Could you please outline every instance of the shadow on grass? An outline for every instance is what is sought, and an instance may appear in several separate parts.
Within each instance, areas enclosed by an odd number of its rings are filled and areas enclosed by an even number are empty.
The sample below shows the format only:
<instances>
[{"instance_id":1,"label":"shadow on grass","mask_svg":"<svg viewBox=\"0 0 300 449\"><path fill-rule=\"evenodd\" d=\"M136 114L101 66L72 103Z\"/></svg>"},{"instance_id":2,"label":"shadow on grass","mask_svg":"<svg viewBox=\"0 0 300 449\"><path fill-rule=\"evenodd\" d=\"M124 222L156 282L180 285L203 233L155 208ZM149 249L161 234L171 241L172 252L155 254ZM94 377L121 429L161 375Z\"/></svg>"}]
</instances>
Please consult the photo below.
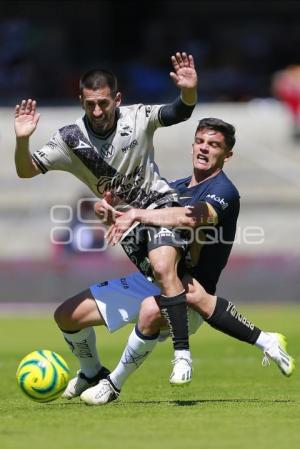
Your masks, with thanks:
<instances>
[{"instance_id":1,"label":"shadow on grass","mask_svg":"<svg viewBox=\"0 0 300 449\"><path fill-rule=\"evenodd\" d=\"M194 406L199 404L228 403L259 403L257 404L283 403L285 404L295 402L291 400L275 400L253 399L238 399L231 398L233 399L207 399L185 400L173 400L167 401L169 400L147 401L127 401L122 403L127 404L131 404L152 405L167 404L184 407L187 406Z\"/></svg>"},{"instance_id":2,"label":"shadow on grass","mask_svg":"<svg viewBox=\"0 0 300 449\"><path fill-rule=\"evenodd\" d=\"M154 400L118 401L111 403L115 406L140 405L144 406L151 405L167 405L183 407L190 407L195 406L201 404L206 404L241 403L272 404L279 403L285 404L290 403L294 403L295 401L288 399L279 399L269 400L265 399L245 398L239 398L223 399L206 399L184 400ZM57 402L45 404L47 407L54 408L62 408L70 406L85 406L84 402L78 401L72 401L68 402L63 402L57 403Z\"/></svg>"}]
</instances>

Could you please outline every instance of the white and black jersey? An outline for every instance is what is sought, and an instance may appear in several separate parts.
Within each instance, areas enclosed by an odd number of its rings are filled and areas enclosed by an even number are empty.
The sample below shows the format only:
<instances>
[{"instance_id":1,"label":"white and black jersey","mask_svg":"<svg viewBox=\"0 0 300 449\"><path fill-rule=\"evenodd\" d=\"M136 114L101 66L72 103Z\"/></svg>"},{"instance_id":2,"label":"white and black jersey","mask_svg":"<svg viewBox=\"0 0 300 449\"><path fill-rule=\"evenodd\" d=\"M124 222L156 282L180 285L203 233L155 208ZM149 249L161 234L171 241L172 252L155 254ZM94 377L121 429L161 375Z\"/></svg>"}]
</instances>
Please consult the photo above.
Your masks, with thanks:
<instances>
[{"instance_id":1,"label":"white and black jersey","mask_svg":"<svg viewBox=\"0 0 300 449\"><path fill-rule=\"evenodd\" d=\"M156 105L152 106L138 105L124 106L117 109L118 117L115 128L103 137L94 133L90 126L86 116L77 120L76 123L61 128L45 146L33 154L33 160L44 174L49 170L61 170L70 172L86 184L96 196L101 198L106 191L111 191L118 201L120 206L145 208L154 203L159 205L169 201L176 201L177 197L175 190L171 188L165 179L160 176L158 168L154 160L153 136L156 129L162 125L160 119L160 110L162 106Z\"/></svg>"}]
</instances>

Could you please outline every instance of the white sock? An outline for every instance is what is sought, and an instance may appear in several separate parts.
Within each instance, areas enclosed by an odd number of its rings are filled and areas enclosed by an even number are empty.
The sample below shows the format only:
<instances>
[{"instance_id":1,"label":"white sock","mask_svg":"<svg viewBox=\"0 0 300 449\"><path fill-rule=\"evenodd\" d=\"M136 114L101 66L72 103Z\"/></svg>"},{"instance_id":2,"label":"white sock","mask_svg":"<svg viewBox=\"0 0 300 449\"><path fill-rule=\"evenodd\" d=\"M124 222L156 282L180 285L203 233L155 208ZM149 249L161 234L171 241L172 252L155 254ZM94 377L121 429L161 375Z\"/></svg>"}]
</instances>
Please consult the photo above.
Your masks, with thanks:
<instances>
[{"instance_id":1,"label":"white sock","mask_svg":"<svg viewBox=\"0 0 300 449\"><path fill-rule=\"evenodd\" d=\"M183 358L191 360L191 354L189 350L176 350L174 351L175 357L175 359L179 358Z\"/></svg>"},{"instance_id":2,"label":"white sock","mask_svg":"<svg viewBox=\"0 0 300 449\"><path fill-rule=\"evenodd\" d=\"M148 338L142 335L139 331L134 328L128 339L127 345L117 366L113 372L109 376L116 388L121 389L124 383L129 376L144 362L147 357L153 350L158 340L158 335L153 338Z\"/></svg>"},{"instance_id":3,"label":"white sock","mask_svg":"<svg viewBox=\"0 0 300 449\"><path fill-rule=\"evenodd\" d=\"M274 337L272 333L269 333L261 331L261 332L256 342L255 341L255 346L256 346L263 351L266 351L272 344L274 340Z\"/></svg>"},{"instance_id":4,"label":"white sock","mask_svg":"<svg viewBox=\"0 0 300 449\"><path fill-rule=\"evenodd\" d=\"M88 377L93 377L98 373L102 366L99 359L96 347L96 337L95 332L93 327L88 327L75 333L71 333L63 332L63 335L73 353L77 358L80 364L80 368L84 374Z\"/></svg>"}]
</instances>

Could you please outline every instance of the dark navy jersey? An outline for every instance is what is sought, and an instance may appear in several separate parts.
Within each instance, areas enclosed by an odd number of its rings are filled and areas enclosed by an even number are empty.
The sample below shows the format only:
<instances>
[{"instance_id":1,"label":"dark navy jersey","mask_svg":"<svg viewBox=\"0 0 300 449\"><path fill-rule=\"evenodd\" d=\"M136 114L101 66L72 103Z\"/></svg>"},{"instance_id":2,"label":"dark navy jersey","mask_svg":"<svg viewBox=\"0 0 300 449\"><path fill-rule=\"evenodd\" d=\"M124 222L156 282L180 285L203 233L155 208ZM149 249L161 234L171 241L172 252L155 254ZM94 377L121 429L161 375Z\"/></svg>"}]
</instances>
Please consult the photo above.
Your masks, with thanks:
<instances>
[{"instance_id":1,"label":"dark navy jersey","mask_svg":"<svg viewBox=\"0 0 300 449\"><path fill-rule=\"evenodd\" d=\"M237 219L238 219L240 205L239 198L239 192L222 170L219 174L193 187L188 187L192 177L177 180L169 184L178 192L181 206L190 206L199 202L205 202L211 204L215 210L218 216L218 224L209 226L208 225L202 226L192 231L191 240L193 239L189 253L190 264L189 271L202 285L208 293L214 294L219 277L226 264L231 251L235 236Z\"/></svg>"}]
</instances>

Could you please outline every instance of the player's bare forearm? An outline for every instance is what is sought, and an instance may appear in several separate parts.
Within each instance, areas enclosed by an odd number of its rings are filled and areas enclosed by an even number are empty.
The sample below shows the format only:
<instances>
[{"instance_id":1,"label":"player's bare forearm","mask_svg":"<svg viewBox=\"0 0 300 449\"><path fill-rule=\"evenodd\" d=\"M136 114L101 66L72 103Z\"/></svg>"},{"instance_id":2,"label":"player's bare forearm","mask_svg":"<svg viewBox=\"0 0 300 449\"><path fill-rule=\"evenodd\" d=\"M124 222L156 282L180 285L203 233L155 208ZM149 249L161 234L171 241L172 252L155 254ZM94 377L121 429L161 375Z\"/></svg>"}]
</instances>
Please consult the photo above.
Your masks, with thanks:
<instances>
[{"instance_id":1,"label":"player's bare forearm","mask_svg":"<svg viewBox=\"0 0 300 449\"><path fill-rule=\"evenodd\" d=\"M140 222L147 225L171 227L181 227L195 228L206 225L215 225L217 222L217 215L212 206L204 202L201 202L191 207L172 207L168 208L151 210L143 209L131 209L120 216L109 229L106 235L106 238L109 244L115 245L121 240L125 232L136 222Z\"/></svg>"},{"instance_id":2,"label":"player's bare forearm","mask_svg":"<svg viewBox=\"0 0 300 449\"><path fill-rule=\"evenodd\" d=\"M15 161L16 171L19 177L24 178L30 178L39 175L40 171L33 162L31 154L29 150L29 137L23 137L21 138L17 138L16 140L15 157Z\"/></svg>"},{"instance_id":3,"label":"player's bare forearm","mask_svg":"<svg viewBox=\"0 0 300 449\"><path fill-rule=\"evenodd\" d=\"M198 228L198 226L211 225L215 225L217 222L217 215L212 206L204 202L202 202L190 207L176 207L150 210L144 209L134 209L134 219L145 224L162 226Z\"/></svg>"}]
</instances>

